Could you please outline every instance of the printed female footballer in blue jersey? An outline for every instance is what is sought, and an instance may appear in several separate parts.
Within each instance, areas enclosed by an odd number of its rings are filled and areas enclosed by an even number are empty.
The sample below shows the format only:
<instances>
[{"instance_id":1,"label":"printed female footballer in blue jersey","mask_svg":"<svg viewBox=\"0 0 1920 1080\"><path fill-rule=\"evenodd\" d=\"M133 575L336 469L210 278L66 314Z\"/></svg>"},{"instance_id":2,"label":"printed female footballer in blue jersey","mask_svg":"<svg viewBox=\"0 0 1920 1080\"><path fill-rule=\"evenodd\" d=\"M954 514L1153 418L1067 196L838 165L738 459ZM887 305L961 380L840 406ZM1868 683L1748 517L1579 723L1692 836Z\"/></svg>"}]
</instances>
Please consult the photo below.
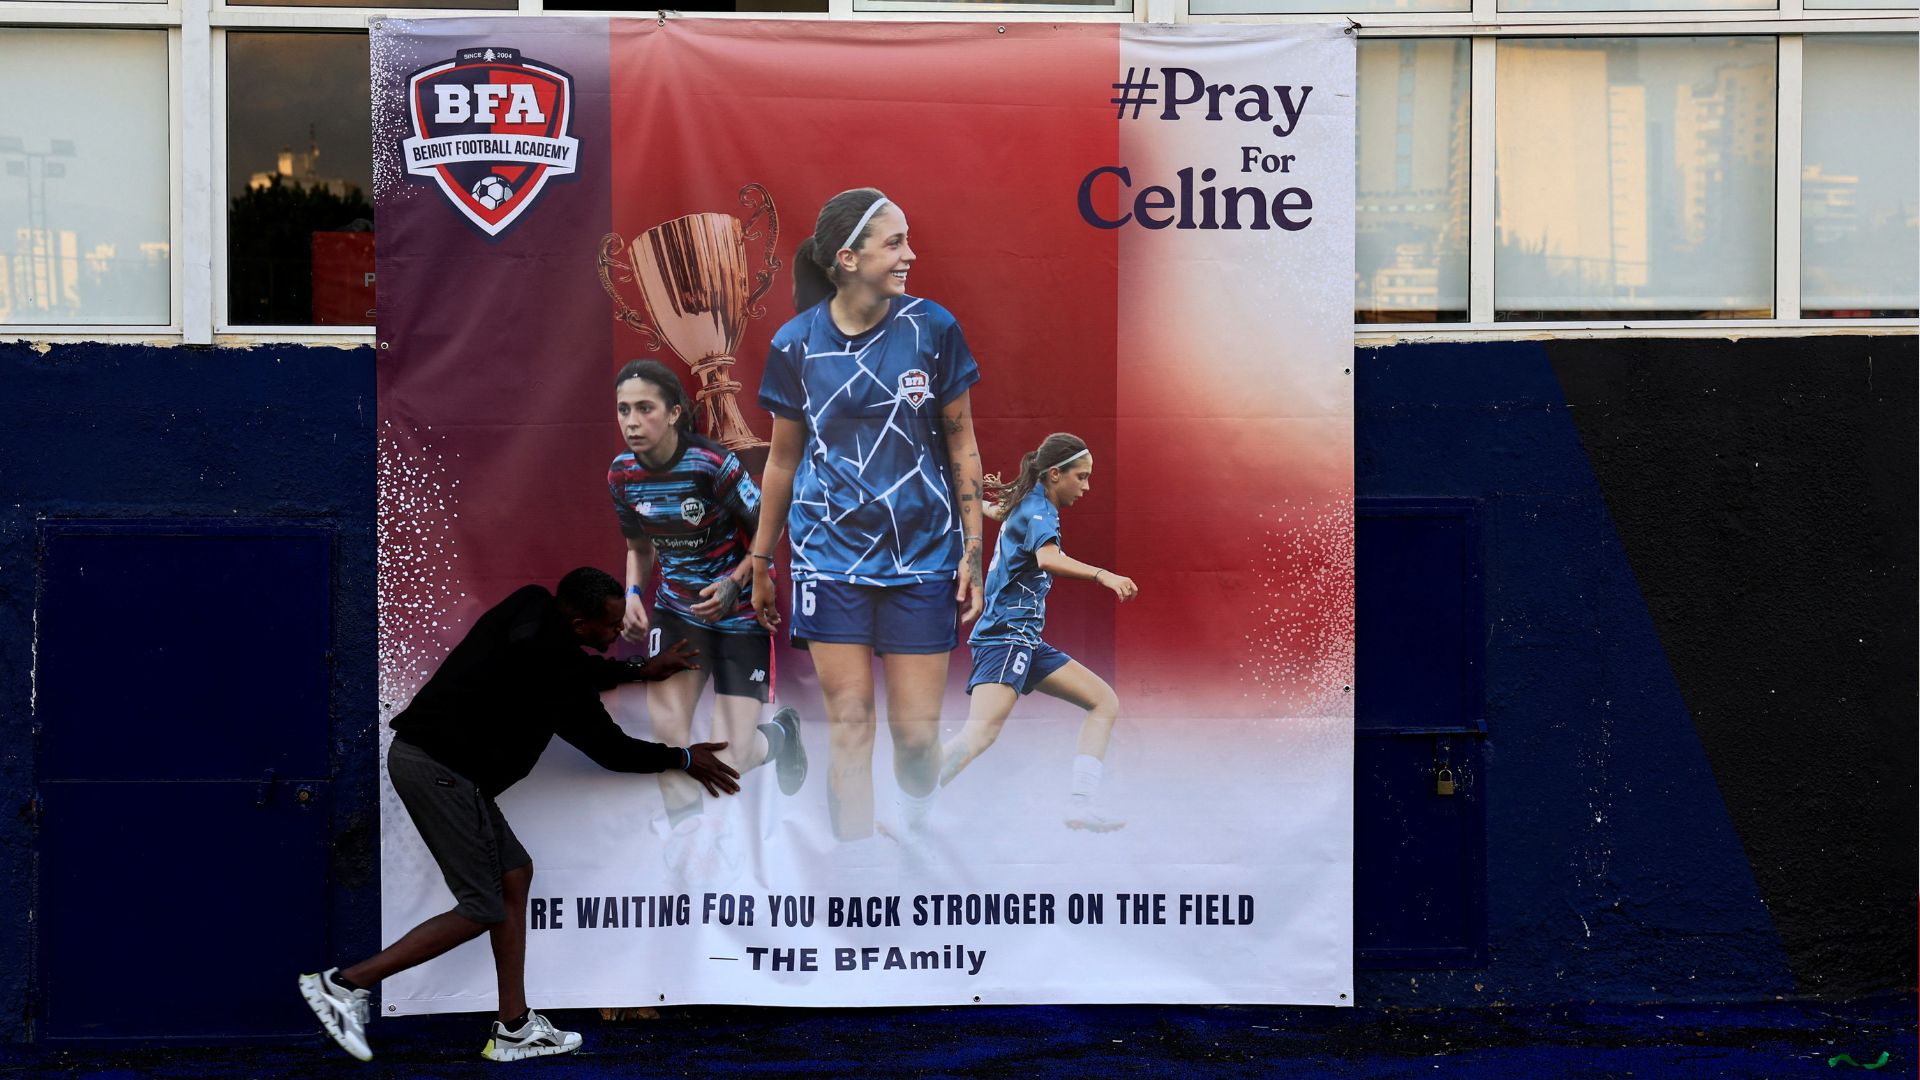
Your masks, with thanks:
<instances>
[{"instance_id":1,"label":"printed female footballer in blue jersey","mask_svg":"<svg viewBox=\"0 0 1920 1080\"><path fill-rule=\"evenodd\" d=\"M775 418L766 474L763 522L753 548L753 605L771 630L780 619L768 572L783 525L789 538L793 581L793 641L811 651L831 723L830 811L836 836L845 842L870 837L874 829L872 761L876 731L873 656L883 657L894 764L904 825L922 824L938 786L940 767L939 716L950 651L958 645L957 621L968 622L981 610L981 473L968 396L979 370L954 317L939 305L905 291L914 259L904 210L875 189L855 189L831 198L795 257L795 315L774 337L758 400Z\"/></svg>"},{"instance_id":2,"label":"printed female footballer in blue jersey","mask_svg":"<svg viewBox=\"0 0 1920 1080\"><path fill-rule=\"evenodd\" d=\"M1132 579L1079 561L1061 551L1060 513L1089 492L1094 460L1085 442L1069 433L1054 433L1021 459L1018 475L1010 485L988 477L988 494L995 504L987 513L1003 522L988 580L986 610L969 638L972 655L970 715L962 730L944 746L943 787L996 739L1019 696L1037 690L1086 709L1072 768L1065 822L1071 828L1105 831L1121 828L1123 820L1100 812L1094 800L1119 703L1113 689L1098 675L1042 640L1046 600L1054 575L1103 584L1124 603L1138 593Z\"/></svg>"},{"instance_id":3,"label":"printed female footballer in blue jersey","mask_svg":"<svg viewBox=\"0 0 1920 1080\"><path fill-rule=\"evenodd\" d=\"M711 672L715 686L713 740L726 746L716 754L743 774L771 760L782 792L793 794L803 782L807 765L796 712L781 707L769 723L759 723L761 708L773 695L771 635L756 622L747 589L751 571L746 552L760 515L760 494L736 455L692 430L690 409L678 378L659 361L637 360L624 365L616 379L616 410L627 451L614 458L606 480L627 547L626 574L628 593L622 633L629 641L644 642L653 656L684 642L697 652L701 666L646 685L649 713L657 739L689 734L694 710ZM702 808L701 789L680 773L660 774L668 827L678 836L691 834ZM661 576L651 615L645 599L656 564Z\"/></svg>"}]
</instances>

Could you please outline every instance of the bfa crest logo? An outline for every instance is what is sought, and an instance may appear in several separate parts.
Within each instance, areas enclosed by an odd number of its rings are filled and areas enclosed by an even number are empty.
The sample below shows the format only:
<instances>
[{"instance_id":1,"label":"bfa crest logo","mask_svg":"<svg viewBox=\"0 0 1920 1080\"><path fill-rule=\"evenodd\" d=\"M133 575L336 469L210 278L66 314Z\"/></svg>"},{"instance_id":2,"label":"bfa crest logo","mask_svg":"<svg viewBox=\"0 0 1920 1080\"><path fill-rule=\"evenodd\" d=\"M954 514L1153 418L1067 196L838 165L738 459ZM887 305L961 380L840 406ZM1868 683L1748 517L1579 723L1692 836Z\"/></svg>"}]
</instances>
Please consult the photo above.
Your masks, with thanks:
<instances>
[{"instance_id":1,"label":"bfa crest logo","mask_svg":"<svg viewBox=\"0 0 1920 1080\"><path fill-rule=\"evenodd\" d=\"M576 172L578 141L568 134L574 109L572 76L546 64L524 58L511 48L469 48L458 50L455 58L414 71L408 81L408 110L414 135L402 141L402 153L408 175L432 178L455 208L489 237L498 237L535 203L550 176Z\"/></svg>"},{"instance_id":2,"label":"bfa crest logo","mask_svg":"<svg viewBox=\"0 0 1920 1080\"><path fill-rule=\"evenodd\" d=\"M698 497L689 497L682 501L680 509L683 520L689 525L698 525L707 512L704 504Z\"/></svg>"},{"instance_id":3,"label":"bfa crest logo","mask_svg":"<svg viewBox=\"0 0 1920 1080\"><path fill-rule=\"evenodd\" d=\"M905 401L916 410L931 396L929 375L925 371L915 368L902 373L898 380L897 396Z\"/></svg>"}]
</instances>

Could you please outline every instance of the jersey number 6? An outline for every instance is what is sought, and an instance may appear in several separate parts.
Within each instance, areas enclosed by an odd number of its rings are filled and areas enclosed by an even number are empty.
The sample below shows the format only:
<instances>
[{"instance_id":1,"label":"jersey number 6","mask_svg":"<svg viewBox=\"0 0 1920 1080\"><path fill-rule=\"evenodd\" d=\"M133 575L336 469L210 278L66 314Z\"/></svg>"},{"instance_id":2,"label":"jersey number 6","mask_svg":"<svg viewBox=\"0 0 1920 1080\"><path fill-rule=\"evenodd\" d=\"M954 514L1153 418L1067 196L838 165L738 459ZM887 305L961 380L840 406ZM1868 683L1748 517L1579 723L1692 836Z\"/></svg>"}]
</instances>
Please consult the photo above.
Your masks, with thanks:
<instances>
[{"instance_id":1,"label":"jersey number 6","mask_svg":"<svg viewBox=\"0 0 1920 1080\"><path fill-rule=\"evenodd\" d=\"M815 615L816 610L816 600L814 592L814 582L810 581L795 582L794 606L802 614L809 616Z\"/></svg>"}]
</instances>

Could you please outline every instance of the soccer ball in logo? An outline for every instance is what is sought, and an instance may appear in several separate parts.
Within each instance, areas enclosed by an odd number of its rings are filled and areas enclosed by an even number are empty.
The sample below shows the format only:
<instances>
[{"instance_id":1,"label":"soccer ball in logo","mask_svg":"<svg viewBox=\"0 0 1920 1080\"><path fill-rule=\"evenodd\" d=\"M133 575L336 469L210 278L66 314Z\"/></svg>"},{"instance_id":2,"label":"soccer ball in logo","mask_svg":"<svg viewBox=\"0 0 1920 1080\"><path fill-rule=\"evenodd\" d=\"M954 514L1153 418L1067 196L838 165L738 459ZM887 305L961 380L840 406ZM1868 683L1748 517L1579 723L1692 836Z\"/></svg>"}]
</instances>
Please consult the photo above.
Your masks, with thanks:
<instances>
[{"instance_id":1,"label":"soccer ball in logo","mask_svg":"<svg viewBox=\"0 0 1920 1080\"><path fill-rule=\"evenodd\" d=\"M489 210L497 209L513 197L514 192L503 178L491 175L482 178L471 187L471 194L478 203Z\"/></svg>"}]
</instances>

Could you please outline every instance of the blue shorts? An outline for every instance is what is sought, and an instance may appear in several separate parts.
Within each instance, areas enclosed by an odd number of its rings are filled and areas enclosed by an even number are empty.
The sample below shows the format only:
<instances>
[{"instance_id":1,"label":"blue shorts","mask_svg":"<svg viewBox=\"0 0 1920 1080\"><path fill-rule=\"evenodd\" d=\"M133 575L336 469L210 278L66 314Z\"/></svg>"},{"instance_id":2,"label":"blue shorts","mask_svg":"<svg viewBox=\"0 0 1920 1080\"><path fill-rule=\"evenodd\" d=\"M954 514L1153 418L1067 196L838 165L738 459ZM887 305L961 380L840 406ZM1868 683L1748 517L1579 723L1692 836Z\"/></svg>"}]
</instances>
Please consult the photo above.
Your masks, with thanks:
<instances>
[{"instance_id":1,"label":"blue shorts","mask_svg":"<svg viewBox=\"0 0 1920 1080\"><path fill-rule=\"evenodd\" d=\"M1070 656L1041 641L1037 646L1014 643L984 643L972 646L973 665L967 688L969 695L977 685L989 683L1009 685L1021 694L1031 693L1047 677L1073 660Z\"/></svg>"},{"instance_id":2,"label":"blue shorts","mask_svg":"<svg viewBox=\"0 0 1920 1080\"><path fill-rule=\"evenodd\" d=\"M812 579L793 583L791 640L795 647L806 648L809 642L869 645L876 654L928 654L950 652L958 645L958 613L954 581L935 581L909 585L885 586L860 585L830 580Z\"/></svg>"}]
</instances>

